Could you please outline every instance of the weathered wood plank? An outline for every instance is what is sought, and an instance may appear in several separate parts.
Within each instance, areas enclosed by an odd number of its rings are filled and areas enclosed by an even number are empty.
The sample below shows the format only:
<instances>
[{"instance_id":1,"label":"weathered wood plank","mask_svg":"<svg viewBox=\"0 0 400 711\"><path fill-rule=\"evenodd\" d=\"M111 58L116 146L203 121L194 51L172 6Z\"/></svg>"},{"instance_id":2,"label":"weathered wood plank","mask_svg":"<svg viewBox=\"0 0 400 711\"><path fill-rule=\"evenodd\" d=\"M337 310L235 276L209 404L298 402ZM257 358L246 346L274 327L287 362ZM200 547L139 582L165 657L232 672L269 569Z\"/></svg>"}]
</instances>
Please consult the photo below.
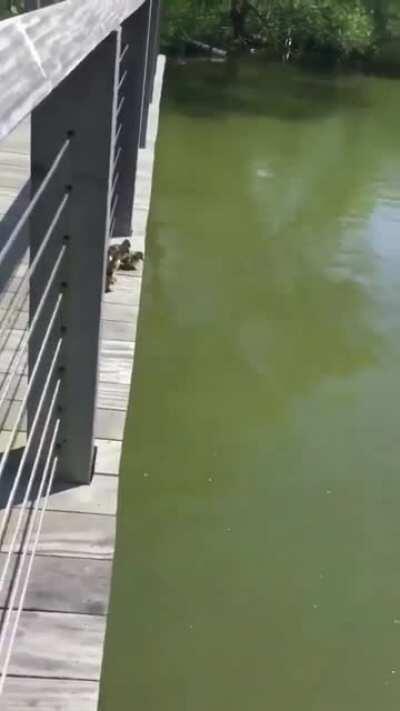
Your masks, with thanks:
<instances>
[{"instance_id":1,"label":"weathered wood plank","mask_svg":"<svg viewBox=\"0 0 400 711\"><path fill-rule=\"evenodd\" d=\"M19 449L25 446L26 440L26 432L18 432L14 440L13 449ZM9 441L10 435L10 431L0 431L0 454L5 451L5 449Z\"/></svg>"},{"instance_id":2,"label":"weathered wood plank","mask_svg":"<svg viewBox=\"0 0 400 711\"><path fill-rule=\"evenodd\" d=\"M35 711L96 711L98 703L99 685L97 681L88 682L60 679L38 679L17 677L7 679L5 690L1 703L3 711L24 711L28 709L35 709Z\"/></svg>"},{"instance_id":3,"label":"weathered wood plank","mask_svg":"<svg viewBox=\"0 0 400 711\"><path fill-rule=\"evenodd\" d=\"M102 652L105 630L105 618L101 616L67 614L63 613L27 612L22 613L9 669L11 675L73 679L99 680L101 668Z\"/></svg>"},{"instance_id":4,"label":"weathered wood plank","mask_svg":"<svg viewBox=\"0 0 400 711\"><path fill-rule=\"evenodd\" d=\"M99 409L116 410L121 410L126 412L128 408L130 389L130 385L119 383L109 383L101 381L99 384L97 406Z\"/></svg>"},{"instance_id":5,"label":"weathered wood plank","mask_svg":"<svg viewBox=\"0 0 400 711\"><path fill-rule=\"evenodd\" d=\"M9 318L14 318L14 314L16 309L16 302L18 302L18 311L24 313L28 313L29 308L28 304L28 300L24 301L24 294L27 295L27 289L21 286L21 290L16 298L15 293L7 291L3 292L0 296L0 305L2 309L9 311L10 315ZM22 302L20 306L19 305L20 302Z\"/></svg>"},{"instance_id":6,"label":"weathered wood plank","mask_svg":"<svg viewBox=\"0 0 400 711\"><path fill-rule=\"evenodd\" d=\"M131 324L137 321L139 311L138 306L133 305L129 305L109 303L104 303L102 316L104 321L109 320L121 322L127 322ZM1 317L1 310L0 315Z\"/></svg>"},{"instance_id":7,"label":"weathered wood plank","mask_svg":"<svg viewBox=\"0 0 400 711\"><path fill-rule=\"evenodd\" d=\"M34 563L25 601L25 609L39 611L68 612L83 614L105 615L107 611L111 578L112 562L108 561L74 558L74 559L45 556L37 556ZM4 607L7 602L7 596L12 582L17 571L19 556L13 556L4 587L0 591L0 607ZM0 554L0 571L6 559L6 554ZM25 564L22 571L26 570ZM29 561L28 555L25 561Z\"/></svg>"},{"instance_id":8,"label":"weathered wood plank","mask_svg":"<svg viewBox=\"0 0 400 711\"><path fill-rule=\"evenodd\" d=\"M96 474L93 479L90 485L85 485L72 487L62 482L56 482L54 486L48 502L48 511L57 511L109 515L116 515L117 506L118 484L116 477Z\"/></svg>"},{"instance_id":9,"label":"weathered wood plank","mask_svg":"<svg viewBox=\"0 0 400 711\"><path fill-rule=\"evenodd\" d=\"M10 432L14 427L19 417L19 412L21 408L21 402L6 400L0 408L0 426L1 430ZM19 427L18 428L20 432L26 432L27 423L26 420L26 414L24 413L20 419Z\"/></svg>"},{"instance_id":10,"label":"weathered wood plank","mask_svg":"<svg viewBox=\"0 0 400 711\"><path fill-rule=\"evenodd\" d=\"M134 249L136 249L137 243L138 238L146 235L147 226L149 214L149 210L146 208L141 208L136 206L136 209L134 210L132 228L134 237L133 238L133 243ZM140 247L137 248L140 249Z\"/></svg>"},{"instance_id":11,"label":"weathered wood plank","mask_svg":"<svg viewBox=\"0 0 400 711\"><path fill-rule=\"evenodd\" d=\"M99 370L99 375L100 381L129 385L131 381L131 376L133 364L135 346L134 342L112 341L103 341L100 355Z\"/></svg>"},{"instance_id":12,"label":"weathered wood plank","mask_svg":"<svg viewBox=\"0 0 400 711\"><path fill-rule=\"evenodd\" d=\"M120 359L116 356L115 358L109 358L100 361L99 374L100 382L116 383L130 385L131 379L133 362L127 359L125 360Z\"/></svg>"},{"instance_id":13,"label":"weathered wood plank","mask_svg":"<svg viewBox=\"0 0 400 711\"><path fill-rule=\"evenodd\" d=\"M126 415L126 411L116 410L105 410L99 409L96 411L95 430L95 436L103 439L123 441Z\"/></svg>"},{"instance_id":14,"label":"weathered wood plank","mask_svg":"<svg viewBox=\"0 0 400 711\"><path fill-rule=\"evenodd\" d=\"M115 517L92 514L67 513L48 511L44 519L38 550L39 555L50 555L111 560L113 556L115 535ZM19 510L13 510L2 547L2 552L8 552L19 514ZM17 540L19 546L21 541L21 531ZM27 519L24 513L24 527ZM0 511L0 521L4 514Z\"/></svg>"},{"instance_id":15,"label":"weathered wood plank","mask_svg":"<svg viewBox=\"0 0 400 711\"><path fill-rule=\"evenodd\" d=\"M7 390L7 396L16 401L21 401L26 391L27 385L27 376L22 373L11 378L11 381L9 385L8 384L10 380L9 373L0 372L0 397L2 400L6 390Z\"/></svg>"},{"instance_id":16,"label":"weathered wood plank","mask_svg":"<svg viewBox=\"0 0 400 711\"><path fill-rule=\"evenodd\" d=\"M23 312L18 314L13 325L15 329L23 330L27 328L28 324L28 314ZM0 322L2 322L4 317L7 316L7 310L0 307ZM15 271L16 276L21 272L19 271L25 268L21 266Z\"/></svg>"},{"instance_id":17,"label":"weathered wood plank","mask_svg":"<svg viewBox=\"0 0 400 711\"><path fill-rule=\"evenodd\" d=\"M141 289L141 282L138 280L130 280L128 285L126 284L127 280L122 280L122 272L118 272L116 279L117 279L116 284L112 287L112 291L104 295L104 304L118 304L138 307L139 305Z\"/></svg>"},{"instance_id":18,"label":"weathered wood plank","mask_svg":"<svg viewBox=\"0 0 400 711\"><path fill-rule=\"evenodd\" d=\"M95 442L97 450L95 468L96 473L112 475L117 476L119 473L122 448L122 443L117 441L105 440L101 440L97 439Z\"/></svg>"},{"instance_id":19,"label":"weathered wood plank","mask_svg":"<svg viewBox=\"0 0 400 711\"><path fill-rule=\"evenodd\" d=\"M136 323L112 321L107 320L102 323L102 330L103 338L107 340L121 341L132 341L135 339L136 331Z\"/></svg>"}]
</instances>

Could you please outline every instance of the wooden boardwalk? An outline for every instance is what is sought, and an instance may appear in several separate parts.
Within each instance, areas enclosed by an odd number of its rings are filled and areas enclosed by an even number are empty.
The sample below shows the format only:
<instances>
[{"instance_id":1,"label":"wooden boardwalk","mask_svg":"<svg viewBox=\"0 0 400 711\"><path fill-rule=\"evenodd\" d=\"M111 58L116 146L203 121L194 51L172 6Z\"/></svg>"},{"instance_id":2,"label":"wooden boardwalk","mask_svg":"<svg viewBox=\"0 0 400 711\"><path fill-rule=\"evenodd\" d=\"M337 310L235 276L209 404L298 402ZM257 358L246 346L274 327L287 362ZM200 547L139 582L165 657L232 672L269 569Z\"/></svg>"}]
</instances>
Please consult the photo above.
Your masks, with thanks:
<instances>
[{"instance_id":1,"label":"wooden boardwalk","mask_svg":"<svg viewBox=\"0 0 400 711\"><path fill-rule=\"evenodd\" d=\"M112 293L105 296L103 312L103 335L100 366L100 378L96 424L97 455L94 479L91 485L75 487L56 485L50 497L23 614L21 619L4 695L0 699L1 711L33 708L43 711L96 711L114 548L120 457L129 398L142 279L139 271L120 274ZM147 148L140 153L133 224L135 249L143 250L150 202L154 155L165 60L160 56L156 78L154 100L150 110ZM7 139L0 144L0 218L6 214L17 195L29 179L29 123L25 122ZM0 452L4 447L26 387L26 370L23 363L15 382L13 398L5 403L0 414ZM27 322L27 306L19 314L6 348L0 354L0 392ZM14 509L3 544L0 561L4 560L11 539L13 524L18 512ZM24 446L26 425L23 421L16 442L16 446ZM0 315L7 308L10 292L0 295ZM0 606L4 608L7 596L7 588L0 593ZM23 272L22 266L9 292L16 288Z\"/></svg>"}]
</instances>

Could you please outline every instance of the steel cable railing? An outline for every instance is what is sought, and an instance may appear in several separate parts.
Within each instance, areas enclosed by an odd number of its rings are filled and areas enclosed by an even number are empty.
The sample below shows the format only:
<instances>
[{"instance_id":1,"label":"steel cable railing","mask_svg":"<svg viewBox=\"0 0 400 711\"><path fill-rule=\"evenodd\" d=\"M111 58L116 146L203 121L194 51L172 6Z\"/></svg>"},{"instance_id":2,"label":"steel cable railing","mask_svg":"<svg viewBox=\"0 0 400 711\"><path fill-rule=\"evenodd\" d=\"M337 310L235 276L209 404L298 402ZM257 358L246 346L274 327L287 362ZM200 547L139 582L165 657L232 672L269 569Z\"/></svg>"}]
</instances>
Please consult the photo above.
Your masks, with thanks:
<instances>
[{"instance_id":1,"label":"steel cable railing","mask_svg":"<svg viewBox=\"0 0 400 711\"><path fill-rule=\"evenodd\" d=\"M118 91L120 91L126 80L128 75L128 70L125 70L121 76L119 80L118 87Z\"/></svg>"},{"instance_id":2,"label":"steel cable railing","mask_svg":"<svg viewBox=\"0 0 400 711\"><path fill-rule=\"evenodd\" d=\"M58 314L62 298L61 294L58 300L51 320L44 336L37 360L31 374L28 386L18 413L11 437L6 447L0 463L0 481L7 463L7 459L15 439L18 428L27 405L28 399L34 383L34 379L37 373L51 333L54 321ZM19 350L17 358L15 359L13 367L9 374L9 379L6 387L0 398L0 408L3 403L7 395L9 385L16 374L18 366L24 355L24 348L27 346L47 302L47 297L58 273L59 268L66 251L66 245L61 250L54 266L49 280L41 298L38 307L25 336L24 341L24 347Z\"/></svg>"},{"instance_id":3,"label":"steel cable railing","mask_svg":"<svg viewBox=\"0 0 400 711\"><path fill-rule=\"evenodd\" d=\"M20 507L18 511L18 518L8 549L6 560L0 575L0 591L4 589L5 582L12 555L16 552L16 546L22 523L22 519L24 515L34 483L37 470L39 465L51 422L55 409L60 390L61 383L61 379L58 379L53 393L36 454L29 477L23 499ZM4 536L5 523L0 534L0 542ZM22 469L20 464L17 476L20 477L20 473ZM15 496L15 489L12 495Z\"/></svg>"},{"instance_id":4,"label":"steel cable railing","mask_svg":"<svg viewBox=\"0 0 400 711\"><path fill-rule=\"evenodd\" d=\"M40 262L42 256L48 245L61 216L64 211L71 193L67 191L61 200L53 218L40 246L34 258L13 295L5 316L0 326L0 352L5 346L6 341L2 340L4 335L14 326L18 317L18 311L20 314L28 301L29 293L29 282L34 275ZM20 308L14 304L14 300L17 301L22 289L26 292L22 296L22 303ZM6 315L11 311L11 316Z\"/></svg>"},{"instance_id":5,"label":"steel cable railing","mask_svg":"<svg viewBox=\"0 0 400 711\"><path fill-rule=\"evenodd\" d=\"M3 288L3 296L11 293L10 298L2 299L6 303L4 316L0 324L0 353L10 350L12 355L0 389L0 411L13 397L13 385L21 370L27 381L20 401L15 399L16 409L13 413L9 430L3 432L6 437L0 461L0 484L3 490L3 499L0 523L0 550L3 554L0 575L0 593L7 594L7 600L0 626L0 695L7 674L20 616L23 608L36 551L39 544L40 532L58 461L55 451L61 421L58 413L62 383L61 352L63 346L62 311L64 301L63 274L68 245L63 233L61 221L71 196L71 187L65 187L56 205L45 232L22 277L12 293L6 290L19 268L17 264ZM46 197L46 190L57 172L73 137L68 135L35 194L0 252L0 265L12 255L11 249L17 242L40 200ZM30 305L29 324L20 329L15 328L18 317L28 306L32 280L37 278L39 267L44 279L34 304ZM14 450L17 435L24 430L23 418L30 411L29 428L23 450L14 471L11 456ZM17 560L17 572L12 577L9 589L5 590L13 560ZM28 350L34 342L36 347L31 352L29 369L27 373ZM14 333L19 335L14 344Z\"/></svg>"},{"instance_id":6,"label":"steel cable railing","mask_svg":"<svg viewBox=\"0 0 400 711\"><path fill-rule=\"evenodd\" d=\"M122 148L119 144L123 126L120 116L123 108L125 104L126 98L122 93L122 89L124 86L128 76L128 68L122 70L123 64L130 46L128 42L121 48L118 65L117 97L116 116L115 115L116 125L114 143L114 157L112 169L112 178L111 201L110 216L109 220L110 228L109 234L110 238L114 236L116 221L116 213L119 199L117 190L120 177L118 169L118 164L121 156Z\"/></svg>"},{"instance_id":7,"label":"steel cable railing","mask_svg":"<svg viewBox=\"0 0 400 711\"><path fill-rule=\"evenodd\" d=\"M56 471L58 461L57 457L53 458L60 422L58 418L54 431L36 498L31 516L25 541L22 548L18 572L14 583L13 598L15 600L22 577L19 573L30 549L30 558L23 582L21 593L14 620L6 649L4 661L2 658L7 639L7 634L13 612L13 606L10 600L2 626L0 637L0 664L1 668L0 687L0 696L2 693L10 662L20 618L23 608L38 545L44 517ZM40 509L38 525L34 536L32 545L30 546L37 514ZM41 507L40 505L47 478L47 484ZM47 476L50 469L50 477Z\"/></svg>"},{"instance_id":8,"label":"steel cable railing","mask_svg":"<svg viewBox=\"0 0 400 711\"><path fill-rule=\"evenodd\" d=\"M0 267L11 250L22 230L27 223L33 211L49 184L67 151L72 139L69 136L65 141L37 191L22 215L3 248L0 251Z\"/></svg>"}]
</instances>

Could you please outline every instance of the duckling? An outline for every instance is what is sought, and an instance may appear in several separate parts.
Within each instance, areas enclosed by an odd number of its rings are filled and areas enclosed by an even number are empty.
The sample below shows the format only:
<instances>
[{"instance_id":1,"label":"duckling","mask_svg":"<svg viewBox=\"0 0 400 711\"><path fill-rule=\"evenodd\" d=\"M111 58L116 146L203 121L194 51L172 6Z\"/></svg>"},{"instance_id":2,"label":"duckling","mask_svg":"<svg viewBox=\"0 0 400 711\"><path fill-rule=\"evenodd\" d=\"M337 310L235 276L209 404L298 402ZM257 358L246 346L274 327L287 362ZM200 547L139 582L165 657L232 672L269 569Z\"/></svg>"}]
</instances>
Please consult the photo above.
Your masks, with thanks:
<instances>
[{"instance_id":1,"label":"duckling","mask_svg":"<svg viewBox=\"0 0 400 711\"><path fill-rule=\"evenodd\" d=\"M116 271L120 268L121 260L120 256L119 247L115 245L111 245L108 250L107 260L106 277L106 293L109 293L111 290L111 285L115 284L116 280Z\"/></svg>"},{"instance_id":2,"label":"duckling","mask_svg":"<svg viewBox=\"0 0 400 711\"><path fill-rule=\"evenodd\" d=\"M136 266L144 257L143 252L138 251L132 252L131 248L131 244L129 240L125 240L120 246L120 259L121 259L119 268L122 270L136 270Z\"/></svg>"}]
</instances>

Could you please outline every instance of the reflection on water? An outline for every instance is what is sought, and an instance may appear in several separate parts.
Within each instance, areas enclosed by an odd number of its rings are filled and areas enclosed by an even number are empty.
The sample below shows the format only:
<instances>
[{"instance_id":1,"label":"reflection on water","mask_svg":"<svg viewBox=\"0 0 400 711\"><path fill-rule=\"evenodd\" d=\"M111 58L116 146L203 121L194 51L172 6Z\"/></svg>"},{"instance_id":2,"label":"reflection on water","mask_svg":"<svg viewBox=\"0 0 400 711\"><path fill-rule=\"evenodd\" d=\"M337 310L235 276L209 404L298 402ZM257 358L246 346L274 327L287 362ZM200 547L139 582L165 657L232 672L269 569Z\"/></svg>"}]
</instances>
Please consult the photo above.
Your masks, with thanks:
<instances>
[{"instance_id":1,"label":"reflection on water","mask_svg":"<svg viewBox=\"0 0 400 711\"><path fill-rule=\"evenodd\" d=\"M351 75L308 74L297 69L250 62L169 67L161 130L132 409L121 483L119 533L102 709L127 708L170 711L397 711L400 703L400 497L398 415L400 396L400 148L397 125L400 106L399 81Z\"/></svg>"}]
</instances>

